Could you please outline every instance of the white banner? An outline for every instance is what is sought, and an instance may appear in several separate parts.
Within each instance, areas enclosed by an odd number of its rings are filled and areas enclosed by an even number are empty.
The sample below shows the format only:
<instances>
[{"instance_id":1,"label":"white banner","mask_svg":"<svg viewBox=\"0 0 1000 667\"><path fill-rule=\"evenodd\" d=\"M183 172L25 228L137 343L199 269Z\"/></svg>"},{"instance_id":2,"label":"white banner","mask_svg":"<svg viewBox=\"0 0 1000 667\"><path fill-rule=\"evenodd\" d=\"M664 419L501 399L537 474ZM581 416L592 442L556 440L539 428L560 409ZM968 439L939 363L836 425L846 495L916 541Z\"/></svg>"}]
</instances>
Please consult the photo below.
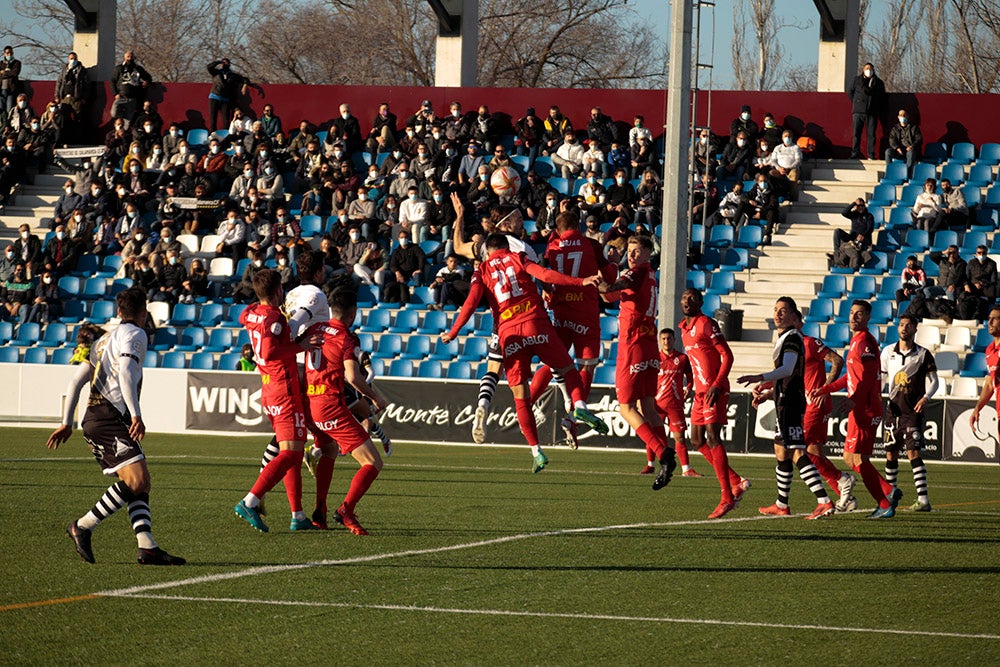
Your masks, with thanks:
<instances>
[{"instance_id":1,"label":"white banner","mask_svg":"<svg viewBox=\"0 0 1000 667\"><path fill-rule=\"evenodd\" d=\"M206 199L199 199L192 197L173 197L168 200L182 210L209 209L214 209L222 206L225 200L217 199L208 200Z\"/></svg>"},{"instance_id":2,"label":"white banner","mask_svg":"<svg viewBox=\"0 0 1000 667\"><path fill-rule=\"evenodd\" d=\"M106 148L102 146L95 146L93 147L65 148L57 149L53 152L58 156L64 158L83 158L101 156L105 153Z\"/></svg>"}]
</instances>

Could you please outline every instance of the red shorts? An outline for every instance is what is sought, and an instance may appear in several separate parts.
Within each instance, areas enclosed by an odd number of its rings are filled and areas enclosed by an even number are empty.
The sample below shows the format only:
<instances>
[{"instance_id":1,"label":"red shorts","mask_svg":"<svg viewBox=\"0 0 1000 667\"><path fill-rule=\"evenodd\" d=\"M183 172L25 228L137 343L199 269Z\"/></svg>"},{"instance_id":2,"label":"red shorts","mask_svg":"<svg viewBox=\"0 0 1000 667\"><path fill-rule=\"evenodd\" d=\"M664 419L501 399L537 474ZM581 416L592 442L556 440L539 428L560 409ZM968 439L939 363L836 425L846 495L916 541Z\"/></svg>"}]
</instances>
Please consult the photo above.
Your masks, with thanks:
<instances>
[{"instance_id":1,"label":"red shorts","mask_svg":"<svg viewBox=\"0 0 1000 667\"><path fill-rule=\"evenodd\" d=\"M295 442L305 442L307 435L306 414L301 395L297 393L278 397L262 397L262 411L267 414L278 442L290 441Z\"/></svg>"},{"instance_id":2,"label":"red shorts","mask_svg":"<svg viewBox=\"0 0 1000 667\"><path fill-rule=\"evenodd\" d=\"M337 443L341 453L348 454L362 445L369 440L369 435L362 425L346 406L341 396L323 396L321 400L317 397L310 400L313 422L317 429Z\"/></svg>"},{"instance_id":3,"label":"red shorts","mask_svg":"<svg viewBox=\"0 0 1000 667\"><path fill-rule=\"evenodd\" d=\"M656 406L657 411L660 415L668 424L670 433L683 433L687 427L683 403L679 405L662 403L658 402Z\"/></svg>"},{"instance_id":4,"label":"red shorts","mask_svg":"<svg viewBox=\"0 0 1000 667\"><path fill-rule=\"evenodd\" d=\"M579 311L557 311L553 310L553 323L559 338L565 345L568 351L571 346L577 360L596 360L600 357L602 349L599 314L596 310L593 317Z\"/></svg>"},{"instance_id":5,"label":"red shorts","mask_svg":"<svg viewBox=\"0 0 1000 667\"><path fill-rule=\"evenodd\" d=\"M711 424L716 425L723 425L727 423L728 419L728 410L729 390L720 390L715 403L713 406L708 406L706 398L707 394L704 392L699 392L695 394L691 412L691 424L694 426L702 426Z\"/></svg>"},{"instance_id":6,"label":"red shorts","mask_svg":"<svg viewBox=\"0 0 1000 667\"><path fill-rule=\"evenodd\" d=\"M876 438L876 434L881 420L881 415L857 414L852 410L849 415L847 434L845 442L844 451L858 454L864 456L871 456Z\"/></svg>"},{"instance_id":7,"label":"red shorts","mask_svg":"<svg viewBox=\"0 0 1000 667\"><path fill-rule=\"evenodd\" d=\"M553 369L561 369L574 365L565 346L559 339L547 316L544 320L535 320L513 325L503 325L499 333L503 361L508 383L511 387L529 382L532 376L531 363L534 356Z\"/></svg>"},{"instance_id":8,"label":"red shorts","mask_svg":"<svg viewBox=\"0 0 1000 667\"><path fill-rule=\"evenodd\" d=\"M317 427L311 416L311 405L309 400L303 401L307 430L313 435L315 446L322 447L332 442L332 438Z\"/></svg>"},{"instance_id":9,"label":"red shorts","mask_svg":"<svg viewBox=\"0 0 1000 667\"><path fill-rule=\"evenodd\" d=\"M656 397L660 360L660 355L653 338L630 342L619 341L619 348L616 363L616 397L619 404L628 404L635 403L642 399Z\"/></svg>"},{"instance_id":10,"label":"red shorts","mask_svg":"<svg viewBox=\"0 0 1000 667\"><path fill-rule=\"evenodd\" d=\"M822 445L826 443L828 430L828 423L831 412L832 400L831 396L826 396L818 403L809 403L806 407L803 418L803 427L806 445Z\"/></svg>"}]
</instances>

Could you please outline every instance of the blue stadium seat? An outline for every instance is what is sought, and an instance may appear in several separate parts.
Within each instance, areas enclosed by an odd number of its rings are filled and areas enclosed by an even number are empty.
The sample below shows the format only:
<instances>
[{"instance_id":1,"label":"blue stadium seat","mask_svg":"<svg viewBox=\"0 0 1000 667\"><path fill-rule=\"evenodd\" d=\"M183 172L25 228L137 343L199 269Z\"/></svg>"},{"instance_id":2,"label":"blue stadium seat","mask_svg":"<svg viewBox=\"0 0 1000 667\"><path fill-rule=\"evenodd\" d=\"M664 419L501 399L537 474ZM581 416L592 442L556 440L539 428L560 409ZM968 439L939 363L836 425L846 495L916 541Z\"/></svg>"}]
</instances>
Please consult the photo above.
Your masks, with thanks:
<instances>
[{"instance_id":1,"label":"blue stadium seat","mask_svg":"<svg viewBox=\"0 0 1000 667\"><path fill-rule=\"evenodd\" d=\"M361 349L369 352L373 351L375 347L374 340L374 335L367 333L361 333L357 335Z\"/></svg>"},{"instance_id":2,"label":"blue stadium seat","mask_svg":"<svg viewBox=\"0 0 1000 667\"><path fill-rule=\"evenodd\" d=\"M821 334L818 322L807 322L803 324L801 329L801 333L806 336L814 338L821 338Z\"/></svg>"},{"instance_id":3,"label":"blue stadium seat","mask_svg":"<svg viewBox=\"0 0 1000 667\"><path fill-rule=\"evenodd\" d=\"M376 308L369 311L364 325L362 325L357 331L371 333L382 333L390 326L391 311L384 308Z\"/></svg>"},{"instance_id":4,"label":"blue stadium seat","mask_svg":"<svg viewBox=\"0 0 1000 667\"><path fill-rule=\"evenodd\" d=\"M982 190L981 188L967 183L961 190L966 200L967 207L970 209L977 209L982 203Z\"/></svg>"},{"instance_id":5,"label":"blue stadium seat","mask_svg":"<svg viewBox=\"0 0 1000 667\"><path fill-rule=\"evenodd\" d=\"M685 284L688 289L692 288L703 292L707 286L706 275L704 272L695 270L687 270Z\"/></svg>"},{"instance_id":6,"label":"blue stadium seat","mask_svg":"<svg viewBox=\"0 0 1000 667\"><path fill-rule=\"evenodd\" d=\"M384 334L379 337L377 347L375 351L374 356L385 359L389 359L399 355L402 350L402 340L400 336L396 334Z\"/></svg>"},{"instance_id":7,"label":"blue stadium seat","mask_svg":"<svg viewBox=\"0 0 1000 667\"><path fill-rule=\"evenodd\" d=\"M249 332L245 329L239 329L237 335L236 341L234 345L234 349L242 349L244 345L250 344Z\"/></svg>"},{"instance_id":8,"label":"blue stadium seat","mask_svg":"<svg viewBox=\"0 0 1000 667\"><path fill-rule=\"evenodd\" d=\"M887 327L884 335L880 340L880 342L883 347L894 344L899 341L898 327L892 326ZM874 331L872 335L875 335ZM878 336L876 336L877 340Z\"/></svg>"},{"instance_id":9,"label":"blue stadium seat","mask_svg":"<svg viewBox=\"0 0 1000 667\"><path fill-rule=\"evenodd\" d=\"M190 362L189 368L196 370L214 370L215 366L215 361L214 356L211 352L202 351L192 355Z\"/></svg>"},{"instance_id":10,"label":"blue stadium seat","mask_svg":"<svg viewBox=\"0 0 1000 667\"><path fill-rule=\"evenodd\" d=\"M741 227L735 242L735 248L753 249L759 247L761 243L763 234L762 228L756 225L750 225L749 224Z\"/></svg>"},{"instance_id":11,"label":"blue stadium seat","mask_svg":"<svg viewBox=\"0 0 1000 667\"><path fill-rule=\"evenodd\" d=\"M21 363L32 364L43 364L47 363L48 351L47 349L39 347L26 349Z\"/></svg>"},{"instance_id":12,"label":"blue stadium seat","mask_svg":"<svg viewBox=\"0 0 1000 667\"><path fill-rule=\"evenodd\" d=\"M493 325L494 321L492 312L486 312L480 316L477 324L473 331L474 335L486 337L491 336L493 332Z\"/></svg>"},{"instance_id":13,"label":"blue stadium seat","mask_svg":"<svg viewBox=\"0 0 1000 667\"><path fill-rule=\"evenodd\" d=\"M14 326L12 322L6 321L0 321L0 345L5 345L13 338Z\"/></svg>"},{"instance_id":14,"label":"blue stadium seat","mask_svg":"<svg viewBox=\"0 0 1000 667\"><path fill-rule=\"evenodd\" d=\"M413 377L413 366L411 360L396 359L391 362L388 372L388 375L394 377Z\"/></svg>"},{"instance_id":15,"label":"blue stadium seat","mask_svg":"<svg viewBox=\"0 0 1000 667\"><path fill-rule=\"evenodd\" d=\"M88 302L76 300L69 300L64 302L64 306L59 321L66 324L74 324L86 318L87 312Z\"/></svg>"},{"instance_id":16,"label":"blue stadium seat","mask_svg":"<svg viewBox=\"0 0 1000 667\"><path fill-rule=\"evenodd\" d=\"M720 268L732 271L742 271L749 267L749 253L747 249L743 248L728 248L722 254L721 264Z\"/></svg>"},{"instance_id":17,"label":"blue stadium seat","mask_svg":"<svg viewBox=\"0 0 1000 667\"><path fill-rule=\"evenodd\" d=\"M207 336L205 331L202 327L196 326L188 326L183 329L179 335L178 342L174 349L176 352L194 352L201 349L205 345Z\"/></svg>"},{"instance_id":18,"label":"blue stadium seat","mask_svg":"<svg viewBox=\"0 0 1000 667\"><path fill-rule=\"evenodd\" d=\"M218 326L224 318L225 312L225 306L217 303L210 303L202 306L196 322L201 326L207 328Z\"/></svg>"},{"instance_id":19,"label":"blue stadium seat","mask_svg":"<svg viewBox=\"0 0 1000 667\"><path fill-rule=\"evenodd\" d=\"M33 345L40 340L41 334L41 329L39 323L23 323L18 326L16 336L11 342L12 344L20 347L24 347Z\"/></svg>"},{"instance_id":20,"label":"blue stadium seat","mask_svg":"<svg viewBox=\"0 0 1000 667\"><path fill-rule=\"evenodd\" d=\"M312 237L322 233L323 223L322 218L318 215L303 215L300 220L301 235L304 237Z\"/></svg>"},{"instance_id":21,"label":"blue stadium seat","mask_svg":"<svg viewBox=\"0 0 1000 667\"><path fill-rule=\"evenodd\" d=\"M87 278L79 296L84 299L95 300L104 297L107 291L107 282L105 278Z\"/></svg>"},{"instance_id":22,"label":"blue stadium seat","mask_svg":"<svg viewBox=\"0 0 1000 667\"><path fill-rule=\"evenodd\" d=\"M964 234L960 250L960 254L964 256L967 254L974 254L976 248L980 245L988 245L987 237L986 233L977 231L968 231Z\"/></svg>"},{"instance_id":23,"label":"blue stadium seat","mask_svg":"<svg viewBox=\"0 0 1000 667\"><path fill-rule=\"evenodd\" d=\"M982 328L978 330L972 349L975 352L985 352L986 348L993 340L993 336L989 334L988 329Z\"/></svg>"},{"instance_id":24,"label":"blue stadium seat","mask_svg":"<svg viewBox=\"0 0 1000 667\"><path fill-rule=\"evenodd\" d=\"M593 384L600 385L607 385L614 386L615 382L616 366L606 364L602 364L597 367L594 375Z\"/></svg>"},{"instance_id":25,"label":"blue stadium seat","mask_svg":"<svg viewBox=\"0 0 1000 667\"><path fill-rule=\"evenodd\" d=\"M555 171L554 165L550 156L539 156L535 161L533 167L540 178L547 179L551 177Z\"/></svg>"},{"instance_id":26,"label":"blue stadium seat","mask_svg":"<svg viewBox=\"0 0 1000 667\"><path fill-rule=\"evenodd\" d=\"M477 363L486 359L488 352L488 340L484 338L471 336L467 337L457 360L472 363Z\"/></svg>"},{"instance_id":27,"label":"blue stadium seat","mask_svg":"<svg viewBox=\"0 0 1000 667\"><path fill-rule=\"evenodd\" d=\"M937 180L937 171L935 165L924 162L920 162L915 165L907 187L916 186L920 189L917 194L922 190L924 181L929 178Z\"/></svg>"},{"instance_id":28,"label":"blue stadium seat","mask_svg":"<svg viewBox=\"0 0 1000 667\"><path fill-rule=\"evenodd\" d=\"M918 181L914 179L901 188L899 197L896 204L897 208L911 208L915 202L916 198L922 193L924 188L923 181ZM932 168L931 165L923 164L923 166Z\"/></svg>"},{"instance_id":29,"label":"blue stadium seat","mask_svg":"<svg viewBox=\"0 0 1000 667\"><path fill-rule=\"evenodd\" d=\"M443 248L443 244L441 242L434 240L427 240L419 243L421 249L425 254L429 261Z\"/></svg>"},{"instance_id":30,"label":"blue stadium seat","mask_svg":"<svg viewBox=\"0 0 1000 667\"><path fill-rule=\"evenodd\" d=\"M924 146L922 160L926 162L930 162L936 165L944 161L948 156L947 145L943 142L927 142Z\"/></svg>"},{"instance_id":31,"label":"blue stadium seat","mask_svg":"<svg viewBox=\"0 0 1000 667\"><path fill-rule=\"evenodd\" d=\"M711 274L710 284L706 292L708 294L716 294L725 295L729 294L735 290L735 274L728 271L721 271Z\"/></svg>"},{"instance_id":32,"label":"blue stadium seat","mask_svg":"<svg viewBox=\"0 0 1000 667\"><path fill-rule=\"evenodd\" d=\"M992 165L982 163L978 163L971 166L967 182L968 185L977 185L981 187L986 187L994 182L994 178L992 172Z\"/></svg>"},{"instance_id":33,"label":"blue stadium seat","mask_svg":"<svg viewBox=\"0 0 1000 667\"><path fill-rule=\"evenodd\" d=\"M239 363L242 356L240 352L227 352L220 356L216 367L218 370L229 371L239 370Z\"/></svg>"},{"instance_id":34,"label":"blue stadium seat","mask_svg":"<svg viewBox=\"0 0 1000 667\"><path fill-rule=\"evenodd\" d=\"M855 277L852 283L850 291L846 295L845 300L864 299L869 299L875 296L876 290L875 280L873 276L862 276L860 275Z\"/></svg>"},{"instance_id":35,"label":"blue stadium seat","mask_svg":"<svg viewBox=\"0 0 1000 667\"><path fill-rule=\"evenodd\" d=\"M898 275L891 275L883 278L878 290L877 299L894 299L896 290L902 287L902 278Z\"/></svg>"},{"instance_id":36,"label":"blue stadium seat","mask_svg":"<svg viewBox=\"0 0 1000 667\"><path fill-rule=\"evenodd\" d=\"M530 159L528 156L512 155L511 160L521 174L522 178L526 175L530 168Z\"/></svg>"},{"instance_id":37,"label":"blue stadium seat","mask_svg":"<svg viewBox=\"0 0 1000 667\"><path fill-rule=\"evenodd\" d=\"M727 225L716 225L711 228L709 238L707 243L707 247L718 248L727 248L732 246L734 242L734 232L733 228Z\"/></svg>"},{"instance_id":38,"label":"blue stadium seat","mask_svg":"<svg viewBox=\"0 0 1000 667\"><path fill-rule=\"evenodd\" d=\"M933 261L929 253L922 258L922 268L924 269L925 273L928 278L934 277L935 278L939 276L940 272L938 264Z\"/></svg>"},{"instance_id":39,"label":"blue stadium seat","mask_svg":"<svg viewBox=\"0 0 1000 667\"><path fill-rule=\"evenodd\" d=\"M975 159L975 147L972 143L966 142L960 142L953 145L951 151L951 156L948 163L954 162L960 164L971 164Z\"/></svg>"},{"instance_id":40,"label":"blue stadium seat","mask_svg":"<svg viewBox=\"0 0 1000 667\"><path fill-rule=\"evenodd\" d=\"M44 337L38 343L39 346L49 348L61 347L67 340L67 328L65 324L54 322L50 322L45 328Z\"/></svg>"},{"instance_id":41,"label":"blue stadium seat","mask_svg":"<svg viewBox=\"0 0 1000 667\"><path fill-rule=\"evenodd\" d=\"M977 352L973 352L966 355L963 367L959 374L962 377L972 377L976 378L985 376L988 371L985 354Z\"/></svg>"},{"instance_id":42,"label":"blue stadium seat","mask_svg":"<svg viewBox=\"0 0 1000 667\"><path fill-rule=\"evenodd\" d=\"M823 339L827 346L834 349L844 348L852 335L847 324L842 323L828 325Z\"/></svg>"},{"instance_id":43,"label":"blue stadium seat","mask_svg":"<svg viewBox=\"0 0 1000 667\"><path fill-rule=\"evenodd\" d=\"M895 207L897 208L888 209L889 215L887 222L887 226L892 229L909 228L913 226L911 215L911 211L909 207Z\"/></svg>"},{"instance_id":44,"label":"blue stadium seat","mask_svg":"<svg viewBox=\"0 0 1000 667\"><path fill-rule=\"evenodd\" d=\"M83 254L78 259L75 268L71 273L76 276L86 278L91 276L98 271L100 264L100 257L92 254Z\"/></svg>"},{"instance_id":45,"label":"blue stadium seat","mask_svg":"<svg viewBox=\"0 0 1000 667\"><path fill-rule=\"evenodd\" d=\"M437 336L448 328L448 316L442 311L428 311L424 316L422 324L416 329L416 333L433 336Z\"/></svg>"},{"instance_id":46,"label":"blue stadium seat","mask_svg":"<svg viewBox=\"0 0 1000 667\"><path fill-rule=\"evenodd\" d=\"M901 245L901 237L904 230L898 229L882 229L877 232L874 248L884 252L895 252Z\"/></svg>"},{"instance_id":47,"label":"blue stadium seat","mask_svg":"<svg viewBox=\"0 0 1000 667\"><path fill-rule=\"evenodd\" d=\"M143 366L147 368L153 368L158 367L160 359L160 355L158 352L148 348L143 361Z\"/></svg>"},{"instance_id":48,"label":"blue stadium seat","mask_svg":"<svg viewBox=\"0 0 1000 667\"><path fill-rule=\"evenodd\" d=\"M616 317L608 315L601 315L600 320L601 336L602 340L610 340L616 338L618 335L618 320Z\"/></svg>"},{"instance_id":49,"label":"blue stadium seat","mask_svg":"<svg viewBox=\"0 0 1000 667\"><path fill-rule=\"evenodd\" d=\"M569 179L558 176L553 176L548 178L548 184L563 196L570 196L570 184Z\"/></svg>"},{"instance_id":50,"label":"blue stadium seat","mask_svg":"<svg viewBox=\"0 0 1000 667\"><path fill-rule=\"evenodd\" d=\"M976 221L978 225L988 226L995 230L1000 224L1000 213L995 209L980 209L976 211ZM995 241L998 236L994 236Z\"/></svg>"},{"instance_id":51,"label":"blue stadium seat","mask_svg":"<svg viewBox=\"0 0 1000 667\"><path fill-rule=\"evenodd\" d=\"M458 380L467 380L473 378L473 370L471 364L464 362L454 361L449 364L445 377L449 379Z\"/></svg>"},{"instance_id":52,"label":"blue stadium seat","mask_svg":"<svg viewBox=\"0 0 1000 667\"><path fill-rule=\"evenodd\" d=\"M183 352L175 351L163 353L159 365L160 368L176 369L184 369L186 366L186 360Z\"/></svg>"},{"instance_id":53,"label":"blue stadium seat","mask_svg":"<svg viewBox=\"0 0 1000 667\"><path fill-rule=\"evenodd\" d=\"M117 296L120 293L132 287L133 283L132 279L126 278L113 279L108 288L108 296L113 297Z\"/></svg>"},{"instance_id":54,"label":"blue stadium seat","mask_svg":"<svg viewBox=\"0 0 1000 667\"><path fill-rule=\"evenodd\" d=\"M209 138L208 130L197 128L189 130L186 139L188 145L194 149L200 147L207 146Z\"/></svg>"},{"instance_id":55,"label":"blue stadium seat","mask_svg":"<svg viewBox=\"0 0 1000 667\"><path fill-rule=\"evenodd\" d=\"M885 324L893 320L893 316L892 307L894 302L890 300L874 300L870 303L872 308L871 315L871 323L878 325Z\"/></svg>"},{"instance_id":56,"label":"blue stadium seat","mask_svg":"<svg viewBox=\"0 0 1000 667\"><path fill-rule=\"evenodd\" d=\"M700 244L704 242L704 226L700 224L696 224L692 226L690 244L695 245Z\"/></svg>"},{"instance_id":57,"label":"blue stadium seat","mask_svg":"<svg viewBox=\"0 0 1000 667\"><path fill-rule=\"evenodd\" d=\"M996 183L986 190L985 197L983 201L983 205L993 208L1000 208L1000 183Z\"/></svg>"},{"instance_id":58,"label":"blue stadium seat","mask_svg":"<svg viewBox=\"0 0 1000 667\"><path fill-rule=\"evenodd\" d=\"M949 180L952 185L957 188L961 186L965 181L964 165L952 162L950 162L942 167L940 178Z\"/></svg>"},{"instance_id":59,"label":"blue stadium seat","mask_svg":"<svg viewBox=\"0 0 1000 667\"><path fill-rule=\"evenodd\" d=\"M942 251L951 245L958 245L958 236L956 231L950 230L941 230L934 233L933 242L929 249L932 251Z\"/></svg>"},{"instance_id":60,"label":"blue stadium seat","mask_svg":"<svg viewBox=\"0 0 1000 667\"><path fill-rule=\"evenodd\" d=\"M977 163L992 165L1000 164L1000 144L996 143L985 143L980 148L980 154Z\"/></svg>"},{"instance_id":61,"label":"blue stadium seat","mask_svg":"<svg viewBox=\"0 0 1000 667\"><path fill-rule=\"evenodd\" d=\"M417 377L438 379L443 377L443 369L440 361L434 360L425 360L420 362L417 373Z\"/></svg>"},{"instance_id":62,"label":"blue stadium seat","mask_svg":"<svg viewBox=\"0 0 1000 667\"><path fill-rule=\"evenodd\" d=\"M808 308L808 312L804 319L805 324L814 322L821 323L826 323L833 317L833 302L828 298L816 298L811 301Z\"/></svg>"},{"instance_id":63,"label":"blue stadium seat","mask_svg":"<svg viewBox=\"0 0 1000 667\"><path fill-rule=\"evenodd\" d=\"M67 365L72 358L74 352L74 348L69 346L65 346L53 350L53 352L49 362L54 365Z\"/></svg>"},{"instance_id":64,"label":"blue stadium seat","mask_svg":"<svg viewBox=\"0 0 1000 667\"><path fill-rule=\"evenodd\" d=\"M225 328L213 329L209 332L209 337L207 342L203 348L203 352L216 353L226 352L232 349L233 337L233 330Z\"/></svg>"},{"instance_id":65,"label":"blue stadium seat","mask_svg":"<svg viewBox=\"0 0 1000 667\"><path fill-rule=\"evenodd\" d=\"M59 297L64 300L68 300L76 298L79 294L81 289L81 282L79 278L74 276L63 276L58 280L57 285L59 292Z\"/></svg>"},{"instance_id":66,"label":"blue stadium seat","mask_svg":"<svg viewBox=\"0 0 1000 667\"><path fill-rule=\"evenodd\" d=\"M236 328L242 326L239 321L239 317L246 308L248 304L233 304L228 306L225 317L220 324L227 327Z\"/></svg>"},{"instance_id":67,"label":"blue stadium seat","mask_svg":"<svg viewBox=\"0 0 1000 667\"><path fill-rule=\"evenodd\" d=\"M15 347L6 346L4 347L0 347L0 363L18 363L20 358L20 351Z\"/></svg>"},{"instance_id":68,"label":"blue stadium seat","mask_svg":"<svg viewBox=\"0 0 1000 667\"><path fill-rule=\"evenodd\" d=\"M905 183L908 179L907 169L905 162L899 161L892 161L887 165L885 174L882 179L881 183L889 183L895 185L899 185Z\"/></svg>"},{"instance_id":69,"label":"blue stadium seat","mask_svg":"<svg viewBox=\"0 0 1000 667\"><path fill-rule=\"evenodd\" d=\"M122 266L122 259L120 255L107 255L102 259L100 268L98 272L99 275L110 278L114 276Z\"/></svg>"},{"instance_id":70,"label":"blue stadium seat","mask_svg":"<svg viewBox=\"0 0 1000 667\"><path fill-rule=\"evenodd\" d=\"M918 254L927 250L930 242L928 230L912 228L905 231L904 244L898 253L902 255Z\"/></svg>"},{"instance_id":71,"label":"blue stadium seat","mask_svg":"<svg viewBox=\"0 0 1000 667\"><path fill-rule=\"evenodd\" d=\"M450 361L458 357L459 353L459 342L456 340L452 340L447 344L437 340L433 351L428 358L441 361Z\"/></svg>"},{"instance_id":72,"label":"blue stadium seat","mask_svg":"<svg viewBox=\"0 0 1000 667\"><path fill-rule=\"evenodd\" d=\"M721 296L717 294L706 294L704 298L702 309L702 313L710 317L714 317L715 311L721 307Z\"/></svg>"},{"instance_id":73,"label":"blue stadium seat","mask_svg":"<svg viewBox=\"0 0 1000 667\"><path fill-rule=\"evenodd\" d=\"M888 206L893 204L896 200L896 186L888 183L879 183L874 188L873 195L869 205L872 206L881 205Z\"/></svg>"},{"instance_id":74,"label":"blue stadium seat","mask_svg":"<svg viewBox=\"0 0 1000 667\"><path fill-rule=\"evenodd\" d=\"M400 310L396 312L393 324L387 330L388 333L402 334L409 334L415 331L419 324L419 314L412 310Z\"/></svg>"},{"instance_id":75,"label":"blue stadium seat","mask_svg":"<svg viewBox=\"0 0 1000 667\"><path fill-rule=\"evenodd\" d=\"M882 275L888 271L888 256L886 252L878 251L873 251L871 259L863 265L859 272L862 275Z\"/></svg>"},{"instance_id":76,"label":"blue stadium seat","mask_svg":"<svg viewBox=\"0 0 1000 667\"><path fill-rule=\"evenodd\" d=\"M826 275L824 278L817 296L818 299L837 299L842 297L846 292L846 277L842 275Z\"/></svg>"},{"instance_id":77,"label":"blue stadium seat","mask_svg":"<svg viewBox=\"0 0 1000 667\"><path fill-rule=\"evenodd\" d=\"M151 348L158 351L165 351L170 350L173 346L177 344L177 332L176 327L168 326L158 327L155 331Z\"/></svg>"},{"instance_id":78,"label":"blue stadium seat","mask_svg":"<svg viewBox=\"0 0 1000 667\"><path fill-rule=\"evenodd\" d=\"M431 342L429 336L419 335L411 335L407 341L405 349L400 358L404 359L419 360L429 356L431 349Z\"/></svg>"},{"instance_id":79,"label":"blue stadium seat","mask_svg":"<svg viewBox=\"0 0 1000 667\"><path fill-rule=\"evenodd\" d=\"M196 322L197 308L195 304L179 303L173 306L169 322L170 325L183 327Z\"/></svg>"}]
</instances>

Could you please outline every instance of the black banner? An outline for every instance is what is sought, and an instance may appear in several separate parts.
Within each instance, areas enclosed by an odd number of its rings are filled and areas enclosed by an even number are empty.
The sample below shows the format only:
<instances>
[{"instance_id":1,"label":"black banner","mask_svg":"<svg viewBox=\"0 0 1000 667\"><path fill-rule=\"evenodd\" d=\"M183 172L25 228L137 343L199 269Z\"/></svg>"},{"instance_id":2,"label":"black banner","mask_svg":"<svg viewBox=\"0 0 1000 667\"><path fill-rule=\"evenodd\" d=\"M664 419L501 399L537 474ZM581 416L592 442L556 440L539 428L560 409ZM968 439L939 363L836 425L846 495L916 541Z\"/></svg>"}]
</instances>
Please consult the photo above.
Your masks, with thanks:
<instances>
[{"instance_id":1,"label":"black banner","mask_svg":"<svg viewBox=\"0 0 1000 667\"><path fill-rule=\"evenodd\" d=\"M944 460L984 463L996 463L1000 454L1000 444L998 444L998 416L993 404L989 404L981 410L977 428L973 429L969 421L976 403L976 400L948 400L945 407L946 421L949 427L945 434Z\"/></svg>"},{"instance_id":2,"label":"black banner","mask_svg":"<svg viewBox=\"0 0 1000 667\"><path fill-rule=\"evenodd\" d=\"M250 432L268 433L272 431L270 422L261 410L261 378L258 372L203 372L191 371L187 373L186 428L190 430Z\"/></svg>"}]
</instances>

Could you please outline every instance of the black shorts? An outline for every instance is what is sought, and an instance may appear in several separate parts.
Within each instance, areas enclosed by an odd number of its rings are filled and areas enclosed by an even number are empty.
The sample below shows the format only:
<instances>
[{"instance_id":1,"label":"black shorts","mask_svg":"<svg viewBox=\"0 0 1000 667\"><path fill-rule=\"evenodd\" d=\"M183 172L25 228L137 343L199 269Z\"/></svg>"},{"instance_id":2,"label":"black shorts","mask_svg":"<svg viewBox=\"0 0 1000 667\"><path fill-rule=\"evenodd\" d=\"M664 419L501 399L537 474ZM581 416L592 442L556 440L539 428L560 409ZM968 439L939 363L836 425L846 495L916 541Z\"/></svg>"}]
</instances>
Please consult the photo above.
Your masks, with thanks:
<instances>
[{"instance_id":1,"label":"black shorts","mask_svg":"<svg viewBox=\"0 0 1000 667\"><path fill-rule=\"evenodd\" d=\"M90 405L87 409L81 424L85 440L90 447L92 453L106 475L113 476L125 466L144 460L144 453L139 443L130 437L131 417L120 413L114 406L109 403L102 401Z\"/></svg>"},{"instance_id":2,"label":"black shorts","mask_svg":"<svg viewBox=\"0 0 1000 667\"><path fill-rule=\"evenodd\" d=\"M776 406L776 424L775 443L790 449L805 449L806 445L803 424L803 419L805 408L805 402L793 400L789 397L784 397Z\"/></svg>"},{"instance_id":3,"label":"black shorts","mask_svg":"<svg viewBox=\"0 0 1000 667\"><path fill-rule=\"evenodd\" d=\"M926 417L923 413L902 414L894 414L894 410L890 409L886 414L884 424L884 442L886 451L899 452L903 447L908 451L919 451L923 446L923 432L925 427Z\"/></svg>"},{"instance_id":4,"label":"black shorts","mask_svg":"<svg viewBox=\"0 0 1000 667\"><path fill-rule=\"evenodd\" d=\"M344 403L348 409L352 409L357 403L359 403L362 397L360 393L350 384L345 382L343 391Z\"/></svg>"}]
</instances>

